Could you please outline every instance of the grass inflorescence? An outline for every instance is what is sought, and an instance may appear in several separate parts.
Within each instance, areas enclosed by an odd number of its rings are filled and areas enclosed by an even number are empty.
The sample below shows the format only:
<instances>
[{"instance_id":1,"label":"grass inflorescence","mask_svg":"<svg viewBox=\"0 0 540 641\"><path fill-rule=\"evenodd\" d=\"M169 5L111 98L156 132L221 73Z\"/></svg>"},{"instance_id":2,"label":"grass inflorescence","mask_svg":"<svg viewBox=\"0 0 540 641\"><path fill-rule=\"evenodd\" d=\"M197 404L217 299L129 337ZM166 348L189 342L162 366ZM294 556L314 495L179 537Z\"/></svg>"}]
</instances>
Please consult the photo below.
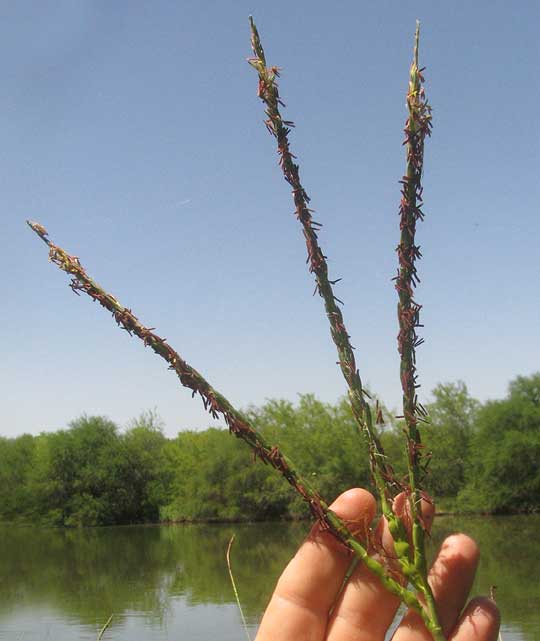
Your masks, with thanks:
<instances>
[{"instance_id":1,"label":"grass inflorescence","mask_svg":"<svg viewBox=\"0 0 540 641\"><path fill-rule=\"evenodd\" d=\"M134 313L94 281L87 273L79 259L53 243L42 225L28 220L29 227L48 245L50 260L71 277L70 285L75 293L84 293L112 313L116 323L130 334L134 335L168 363L183 385L201 398L205 408L214 418L222 416L231 433L248 444L255 457L276 469L307 503L314 517L376 575L388 590L421 615L428 629L437 641L444 639L438 620L433 597L428 583L421 502L423 470L427 459L423 457L419 425L425 418L425 411L417 397L416 349L422 341L416 334L421 306L414 300L413 292L418 279L416 261L421 255L415 240L417 222L423 219L422 202L422 179L425 139L431 133L431 109L425 97L422 72L418 60L419 28L417 24L407 98L409 114L405 128L406 172L401 181L400 225L401 235L397 251L399 264L395 284L398 295L400 374L403 393L403 419L409 471L407 482L396 478L391 464L382 447L377 428L379 414L378 407L372 408L369 396L364 388L334 286L340 279L330 279L326 257L320 245L318 234L321 224L314 220L309 197L300 179L300 168L290 148L289 135L294 125L292 121L283 119L280 110L284 106L278 89L279 68L268 65L255 23L250 17L253 56L248 60L258 73L258 94L265 106L265 126L276 140L280 166L286 181L291 186L296 216L301 225L306 245L309 270L315 278L316 290L323 300L332 338L338 352L338 364L347 384L350 403L359 433L365 438L368 446L371 470L382 508L395 542L395 551L403 577L396 577L392 565L371 556L366 543L355 536L344 521L339 518L280 448L267 442L243 413L238 410L172 347L167 341L141 322ZM393 500L400 491L406 491L413 533L410 539L401 516L394 511Z\"/></svg>"}]
</instances>

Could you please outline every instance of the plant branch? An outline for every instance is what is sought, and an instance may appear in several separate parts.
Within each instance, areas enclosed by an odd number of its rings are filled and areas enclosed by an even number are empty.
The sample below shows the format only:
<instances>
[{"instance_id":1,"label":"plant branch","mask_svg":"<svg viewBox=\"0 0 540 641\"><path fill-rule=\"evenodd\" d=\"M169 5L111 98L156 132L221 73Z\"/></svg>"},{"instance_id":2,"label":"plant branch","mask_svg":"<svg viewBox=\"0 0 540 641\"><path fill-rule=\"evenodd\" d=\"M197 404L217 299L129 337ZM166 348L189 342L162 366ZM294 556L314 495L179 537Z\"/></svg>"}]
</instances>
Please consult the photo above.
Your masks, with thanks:
<instances>
[{"instance_id":1,"label":"plant branch","mask_svg":"<svg viewBox=\"0 0 540 641\"><path fill-rule=\"evenodd\" d=\"M399 266L395 286L398 293L398 318L399 322L398 349L400 356L400 374L403 396L403 411L406 429L412 516L414 521L421 519L420 484L421 464L421 440L418 424L425 415L425 411L417 399L416 347L424 341L416 335L416 330L420 325L420 314L421 306L413 299L413 291L419 280L415 261L421 257L420 247L415 245L416 223L424 217L422 209L422 188L421 181L423 168L424 140L431 130L431 109L427 102L422 84L423 77L418 65L419 23L417 24L413 62L411 66L407 100L409 114L404 131L407 154L406 174L401 181L400 223L401 235L397 250ZM420 551L415 544L415 558Z\"/></svg>"},{"instance_id":2,"label":"plant branch","mask_svg":"<svg viewBox=\"0 0 540 641\"><path fill-rule=\"evenodd\" d=\"M342 313L337 303L341 301L334 295L333 286L338 280L329 280L326 258L319 244L317 231L322 225L313 220L313 210L309 208L310 199L300 181L299 166L294 162L295 156L290 150L288 135L295 123L282 119L279 107L284 105L280 97L277 82L279 70L276 66L267 68L265 55L255 23L250 16L251 40L254 57L248 60L249 64L255 68L259 77L258 95L266 106L265 113L267 117L265 124L269 132L276 138L280 164L285 180L291 185L295 208L295 214L302 226L306 244L310 272L314 274L316 285L316 290L323 299L332 337L337 349L339 359L338 363L348 386L348 394L353 412L358 428L365 436L368 444L372 474L383 504L383 511L388 515L392 514L387 499L388 484L394 484L394 474L381 445L374 423L370 406L366 399L367 393L362 384L349 336L345 326Z\"/></svg>"},{"instance_id":3,"label":"plant branch","mask_svg":"<svg viewBox=\"0 0 540 641\"><path fill-rule=\"evenodd\" d=\"M412 525L413 565L409 576L411 581L424 595L427 607L434 626L438 626L438 622L434 599L427 578L427 567L424 528L421 503L421 486L423 469L421 436L417 424L425 420L426 412L417 399L416 349L423 341L415 331L420 326L420 311L422 306L414 300L414 289L419 281L415 262L421 258L420 247L415 244L417 222L423 220L422 180L425 138L431 134L432 122L431 109L425 96L422 71L419 67L419 22L417 22L413 60L410 71L407 99L409 115L404 130L407 161L406 172L401 181L402 186L400 208L400 242L397 248L399 266L395 284L398 295L398 319L399 323L398 346L400 357L400 375L403 397L403 414L407 444L409 483L409 501Z\"/></svg>"},{"instance_id":4,"label":"plant branch","mask_svg":"<svg viewBox=\"0 0 540 641\"><path fill-rule=\"evenodd\" d=\"M429 619L417 596L389 575L383 565L370 556L365 547L355 538L346 525L329 507L319 494L300 474L291 460L282 453L278 447L269 445L243 414L234 408L225 397L212 387L198 371L191 367L167 342L141 323L131 310L121 305L119 301L88 276L78 257L72 256L50 241L47 230L37 222L26 221L31 229L48 245L50 261L72 277L70 287L76 293L83 292L111 312L117 324L131 335L136 335L159 356L169 363L169 369L175 371L182 385L192 390L193 396L199 394L206 409L214 418L222 415L231 433L245 441L253 449L254 455L280 472L289 483L308 504L315 518L368 566L371 571L378 577L385 588L419 613L429 626Z\"/></svg>"}]
</instances>

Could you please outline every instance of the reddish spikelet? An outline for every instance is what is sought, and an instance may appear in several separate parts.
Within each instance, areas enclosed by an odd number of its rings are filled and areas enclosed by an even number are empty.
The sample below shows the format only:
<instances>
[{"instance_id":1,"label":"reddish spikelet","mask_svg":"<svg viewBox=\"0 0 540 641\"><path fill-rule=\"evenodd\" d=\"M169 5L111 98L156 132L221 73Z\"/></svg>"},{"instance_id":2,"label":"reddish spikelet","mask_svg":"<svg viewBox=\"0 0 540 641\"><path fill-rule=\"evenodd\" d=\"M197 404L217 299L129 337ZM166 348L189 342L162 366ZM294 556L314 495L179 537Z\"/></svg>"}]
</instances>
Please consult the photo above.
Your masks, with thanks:
<instances>
[{"instance_id":1,"label":"reddish spikelet","mask_svg":"<svg viewBox=\"0 0 540 641\"><path fill-rule=\"evenodd\" d=\"M199 395L205 408L213 418L223 417L231 433L245 441L254 450L254 455L280 472L308 504L314 516L324 520L328 508L318 493L304 481L300 477L289 461L277 447L269 445L248 422L247 418L231 406L227 399L214 389L199 372L189 365L168 343L166 339L159 336L150 328L144 326L129 308L123 307L115 297L108 293L89 277L78 258L69 254L49 240L47 230L37 223L27 221L29 225L49 247L49 259L72 277L70 287L77 294L82 292L111 312L117 324L131 335L137 336L149 347L169 364L169 369L175 371L182 385L192 390L192 396Z\"/></svg>"},{"instance_id":2,"label":"reddish spikelet","mask_svg":"<svg viewBox=\"0 0 540 641\"><path fill-rule=\"evenodd\" d=\"M276 80L279 76L278 68L274 67L267 67L264 53L255 24L251 19L252 47L254 57L249 59L249 63L257 70L259 76L258 95L265 105L266 128L276 139L280 165L284 178L291 187L295 209L294 214L301 224L306 245L308 269L315 277L315 292L323 298L332 338L336 346L339 358L338 363L349 389L349 397L354 417L360 431L365 434L369 449L372 474L381 496L385 496L389 489L398 486L391 481L394 477L393 471L386 458L376 431L369 404L366 400L349 335L344 324L343 316L338 304L343 304L341 300L335 296L332 286L342 279L329 280L326 258L319 244L317 229L322 226L312 219L313 210L309 208L310 199L300 180L299 167L290 148L288 137L293 123L282 119L279 106L285 106L279 95L279 89ZM388 483L385 487L383 479L388 479Z\"/></svg>"},{"instance_id":3,"label":"reddish spikelet","mask_svg":"<svg viewBox=\"0 0 540 641\"><path fill-rule=\"evenodd\" d=\"M420 313L422 306L414 300L414 289L420 281L417 271L416 261L421 258L420 247L415 244L416 225L418 221L423 220L422 178L425 138L430 135L432 126L431 109L427 102L422 84L424 80L422 70L418 68L418 32L414 57L411 69L407 101L409 116L406 122L404 143L407 151L407 173L401 180L400 223L401 236L397 250L399 267L395 282L395 287L398 293L398 319L399 323L398 348L401 359L400 376L403 393L403 412L407 429L409 460L413 469L418 471L421 454L421 440L417 426L418 422L425 420L425 410L418 402L416 390L419 386L416 367L416 348L424 341L416 333L417 328L422 327L420 323Z\"/></svg>"}]
</instances>

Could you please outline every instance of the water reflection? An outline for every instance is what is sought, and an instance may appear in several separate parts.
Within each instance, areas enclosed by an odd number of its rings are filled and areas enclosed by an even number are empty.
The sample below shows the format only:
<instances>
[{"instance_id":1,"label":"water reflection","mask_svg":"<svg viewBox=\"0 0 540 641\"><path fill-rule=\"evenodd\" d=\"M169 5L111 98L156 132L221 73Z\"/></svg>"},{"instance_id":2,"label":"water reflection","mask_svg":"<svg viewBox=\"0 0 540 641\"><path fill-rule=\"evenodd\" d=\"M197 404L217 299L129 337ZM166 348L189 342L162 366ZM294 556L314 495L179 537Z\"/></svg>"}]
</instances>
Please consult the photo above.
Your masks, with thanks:
<instances>
[{"instance_id":1,"label":"water reflection","mask_svg":"<svg viewBox=\"0 0 540 641\"><path fill-rule=\"evenodd\" d=\"M130 641L168 639L239 639L243 636L225 561L225 551L231 535L236 534L232 557L234 571L244 611L251 625L256 624L282 569L304 536L306 524L267 523L248 525L204 525L157 527L133 527L80 530L58 530L0 527L0 638L15 639L24 631L23 639L95 639L97 631L110 614L114 613L113 625L104 638ZM479 542L482 552L481 568L474 592L488 593L490 585L498 585L497 595L507 632L531 641L540 637L540 560L535 550L535 541L540 529L540 516L525 517L440 519L431 544L434 550L446 533L465 530Z\"/></svg>"}]
</instances>

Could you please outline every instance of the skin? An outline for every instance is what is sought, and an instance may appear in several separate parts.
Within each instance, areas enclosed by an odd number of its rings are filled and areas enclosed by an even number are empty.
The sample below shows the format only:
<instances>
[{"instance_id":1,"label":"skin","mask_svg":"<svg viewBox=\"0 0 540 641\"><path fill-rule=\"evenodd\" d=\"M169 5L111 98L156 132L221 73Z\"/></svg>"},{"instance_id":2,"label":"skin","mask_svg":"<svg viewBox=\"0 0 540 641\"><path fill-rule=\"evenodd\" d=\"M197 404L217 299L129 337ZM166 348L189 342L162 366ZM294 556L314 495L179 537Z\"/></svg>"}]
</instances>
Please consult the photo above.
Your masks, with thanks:
<instances>
[{"instance_id":1,"label":"skin","mask_svg":"<svg viewBox=\"0 0 540 641\"><path fill-rule=\"evenodd\" d=\"M281 575L262 621L255 641L383 641L399 607L399 600L384 589L376 578L363 564L359 564L345 588L341 590L342 582L351 561L351 555L335 538L315 525L307 538ZM478 547L472 539L462 534L454 534L444 541L431 568L429 578L436 600L440 621L446 637L452 641L497 641L499 627L499 613L494 602L486 598L476 598L467 602L479 559ZM338 497L331 507L361 540L375 517L376 501L369 492L357 488L349 490ZM430 641L431 637L417 614L409 611L405 614L392 637L392 641ZM391 537L385 522L381 520L373 533L380 552L390 558L393 550ZM402 495L396 498L396 511L407 525L406 501ZM423 511L428 528L433 518L433 506L425 502Z\"/></svg>"}]
</instances>

